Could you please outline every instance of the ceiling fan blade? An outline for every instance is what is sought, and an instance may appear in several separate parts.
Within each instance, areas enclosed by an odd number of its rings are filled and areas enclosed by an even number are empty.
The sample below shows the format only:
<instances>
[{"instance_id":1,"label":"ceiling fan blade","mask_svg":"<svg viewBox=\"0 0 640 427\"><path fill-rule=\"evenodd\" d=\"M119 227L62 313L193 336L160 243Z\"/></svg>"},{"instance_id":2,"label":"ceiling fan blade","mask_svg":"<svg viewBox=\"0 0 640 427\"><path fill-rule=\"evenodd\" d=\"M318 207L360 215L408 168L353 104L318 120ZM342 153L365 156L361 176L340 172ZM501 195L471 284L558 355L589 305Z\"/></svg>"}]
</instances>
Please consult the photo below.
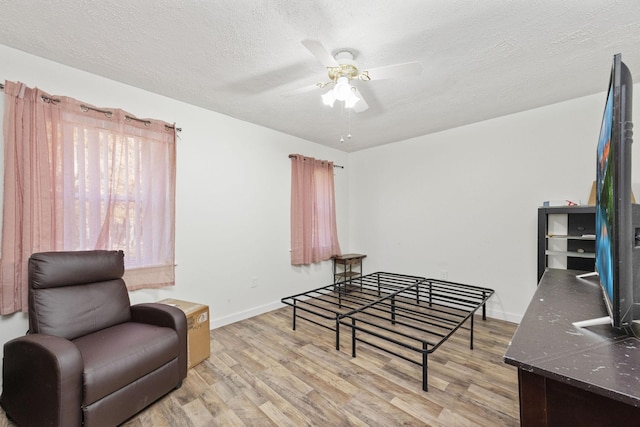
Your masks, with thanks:
<instances>
[{"instance_id":1,"label":"ceiling fan blade","mask_svg":"<svg viewBox=\"0 0 640 427\"><path fill-rule=\"evenodd\" d=\"M326 67L335 67L339 66L335 59L319 41L306 39L301 41L301 42L314 56L321 63Z\"/></svg>"},{"instance_id":2,"label":"ceiling fan blade","mask_svg":"<svg viewBox=\"0 0 640 427\"><path fill-rule=\"evenodd\" d=\"M363 71L362 75L367 75L370 80L376 80L389 79L399 77L403 77L416 75L416 76L421 74L423 69L422 65L418 62L408 62L404 63L398 64L375 68ZM362 79L367 81L367 78Z\"/></svg>"},{"instance_id":3,"label":"ceiling fan blade","mask_svg":"<svg viewBox=\"0 0 640 427\"><path fill-rule=\"evenodd\" d=\"M356 112L362 112L366 111L369 107L367 103L361 93L356 87L355 89L355 94L361 99L354 105L353 110Z\"/></svg>"}]
</instances>

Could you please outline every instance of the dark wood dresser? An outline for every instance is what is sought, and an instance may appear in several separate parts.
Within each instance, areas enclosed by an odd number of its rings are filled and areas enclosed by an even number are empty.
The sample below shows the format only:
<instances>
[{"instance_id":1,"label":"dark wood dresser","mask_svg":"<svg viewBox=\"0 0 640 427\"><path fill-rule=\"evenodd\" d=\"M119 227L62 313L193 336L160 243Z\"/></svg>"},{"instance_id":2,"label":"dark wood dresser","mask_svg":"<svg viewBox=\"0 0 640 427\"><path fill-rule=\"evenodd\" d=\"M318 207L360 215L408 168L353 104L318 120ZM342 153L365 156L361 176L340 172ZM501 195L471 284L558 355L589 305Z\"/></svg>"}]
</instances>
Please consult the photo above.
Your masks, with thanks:
<instances>
[{"instance_id":1,"label":"dark wood dresser","mask_svg":"<svg viewBox=\"0 0 640 427\"><path fill-rule=\"evenodd\" d=\"M578 329L571 322L607 316L606 309L597 279L576 279L577 271L552 269L545 272L521 322L504 357L505 362L518 368L521 426L623 426L640 425L640 340L629 331L618 331L607 325Z\"/></svg>"}]
</instances>

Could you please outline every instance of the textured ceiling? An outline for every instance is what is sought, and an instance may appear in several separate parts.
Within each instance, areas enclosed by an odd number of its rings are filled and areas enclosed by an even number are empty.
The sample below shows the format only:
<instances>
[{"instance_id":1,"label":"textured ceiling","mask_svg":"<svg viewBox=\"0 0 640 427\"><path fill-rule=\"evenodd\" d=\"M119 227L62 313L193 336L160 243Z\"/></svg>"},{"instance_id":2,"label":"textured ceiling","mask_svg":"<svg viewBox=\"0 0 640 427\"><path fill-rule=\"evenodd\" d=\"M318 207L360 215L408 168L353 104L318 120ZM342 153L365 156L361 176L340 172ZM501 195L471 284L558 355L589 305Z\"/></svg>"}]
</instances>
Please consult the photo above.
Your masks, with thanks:
<instances>
[{"instance_id":1,"label":"textured ceiling","mask_svg":"<svg viewBox=\"0 0 640 427\"><path fill-rule=\"evenodd\" d=\"M349 152L409 138L604 91L613 54L619 53L640 82L640 2L636 0L366 0L337 1L321 0L145 0L130 1L48 0L0 1L0 44L234 117ZM424 68L421 76L355 83L370 107L366 112L349 114L338 106L332 108L322 105L320 96L326 89L285 96L288 92L326 80L326 70L302 44L301 39L319 40L331 53L341 48L353 48L360 70L417 60Z\"/></svg>"}]
</instances>

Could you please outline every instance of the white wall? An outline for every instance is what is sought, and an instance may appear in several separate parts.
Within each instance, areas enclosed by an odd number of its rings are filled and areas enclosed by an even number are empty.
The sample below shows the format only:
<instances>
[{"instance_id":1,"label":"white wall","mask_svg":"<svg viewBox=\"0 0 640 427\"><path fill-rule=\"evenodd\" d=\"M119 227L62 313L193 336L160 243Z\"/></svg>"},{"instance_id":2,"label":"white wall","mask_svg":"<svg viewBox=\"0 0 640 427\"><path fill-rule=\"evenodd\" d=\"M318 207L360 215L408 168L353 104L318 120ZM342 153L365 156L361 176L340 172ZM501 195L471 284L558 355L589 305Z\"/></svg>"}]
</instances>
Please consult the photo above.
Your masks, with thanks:
<instances>
[{"instance_id":1,"label":"white wall","mask_svg":"<svg viewBox=\"0 0 640 427\"><path fill-rule=\"evenodd\" d=\"M366 271L391 271L439 278L493 288L497 291L488 306L490 316L518 322L524 313L537 284L537 209L544 200L568 200L587 202L595 172L595 152L605 99L604 89L608 83L608 76L602 76L603 93L409 140L353 153L350 157L349 179L352 202L350 211L351 245L368 253ZM636 147L634 154L634 182L640 181L640 150ZM636 198L640 187L633 185ZM633 121L640 123L637 112Z\"/></svg>"},{"instance_id":2,"label":"white wall","mask_svg":"<svg viewBox=\"0 0 640 427\"><path fill-rule=\"evenodd\" d=\"M140 117L151 117L175 122L183 128L178 147L176 251L178 284L171 289L132 292L132 302L151 301L167 297L198 301L211 306L212 328L277 307L281 297L323 285L332 279L330 262L302 268L289 265L289 208L290 170L288 154L297 153L328 159L347 167L336 171L339 234L343 251L366 253L365 272L387 271L428 276L490 287L497 291L489 306L491 316L517 321L521 318L536 287L536 210L543 200L587 200L594 176L595 149L604 101L604 93L405 141L348 154L39 58L0 45L0 79L21 81L54 94L67 95L101 107L120 107ZM0 343L23 334L28 326L24 314L0 317ZM258 277L258 288L250 288L252 277ZM640 167L634 162L635 177L640 174ZM609 78L603 76L603 89ZM640 123L637 112L633 121Z\"/></svg>"},{"instance_id":3,"label":"white wall","mask_svg":"<svg viewBox=\"0 0 640 427\"><path fill-rule=\"evenodd\" d=\"M334 161L347 169L336 169L337 219L342 247L348 251L348 155L342 152L161 96L20 52L0 45L0 80L23 81L30 86L36 86L52 94L70 96L100 107L120 107L139 117L152 117L176 123L183 130L179 135L177 154L176 286L162 290L138 291L131 294L132 303L152 301L168 297L200 302L209 305L212 319L212 328L277 307L282 297L324 285L332 281L331 262L326 262L310 267L291 267L289 250L290 152ZM25 333L28 327L27 316L19 313L0 317L0 344ZM258 286L251 289L252 276L257 278Z\"/></svg>"}]
</instances>

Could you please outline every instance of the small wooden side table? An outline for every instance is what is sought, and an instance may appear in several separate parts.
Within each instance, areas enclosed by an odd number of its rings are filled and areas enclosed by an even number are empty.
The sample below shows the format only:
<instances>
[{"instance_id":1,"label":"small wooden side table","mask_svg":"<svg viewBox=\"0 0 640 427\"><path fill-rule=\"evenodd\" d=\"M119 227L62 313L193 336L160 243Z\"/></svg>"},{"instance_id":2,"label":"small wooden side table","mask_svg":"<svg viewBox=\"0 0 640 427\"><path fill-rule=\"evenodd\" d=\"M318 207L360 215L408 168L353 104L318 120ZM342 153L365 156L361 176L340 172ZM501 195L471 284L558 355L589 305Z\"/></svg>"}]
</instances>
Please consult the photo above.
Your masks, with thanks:
<instances>
[{"instance_id":1,"label":"small wooden side table","mask_svg":"<svg viewBox=\"0 0 640 427\"><path fill-rule=\"evenodd\" d=\"M361 276L363 271L362 269L363 259L368 255L360 254L345 254L332 257L333 261L333 272L334 284L343 281L347 281L351 282L352 279Z\"/></svg>"}]
</instances>

